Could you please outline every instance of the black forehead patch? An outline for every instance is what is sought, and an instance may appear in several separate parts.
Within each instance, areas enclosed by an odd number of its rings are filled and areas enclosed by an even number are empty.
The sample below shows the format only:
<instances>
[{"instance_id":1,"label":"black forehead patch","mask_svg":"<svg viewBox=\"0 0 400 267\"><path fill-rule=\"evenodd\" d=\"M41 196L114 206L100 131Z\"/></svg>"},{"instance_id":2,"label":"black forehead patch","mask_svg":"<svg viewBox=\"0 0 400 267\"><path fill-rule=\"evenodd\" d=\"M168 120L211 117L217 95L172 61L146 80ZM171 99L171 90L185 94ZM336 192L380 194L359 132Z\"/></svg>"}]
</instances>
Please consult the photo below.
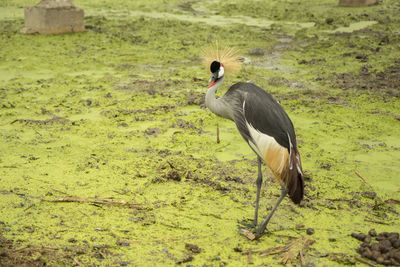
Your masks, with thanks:
<instances>
[{"instance_id":1,"label":"black forehead patch","mask_svg":"<svg viewBox=\"0 0 400 267\"><path fill-rule=\"evenodd\" d=\"M221 64L219 62L215 61L213 61L210 66L210 70L212 74L213 73L219 70Z\"/></svg>"}]
</instances>

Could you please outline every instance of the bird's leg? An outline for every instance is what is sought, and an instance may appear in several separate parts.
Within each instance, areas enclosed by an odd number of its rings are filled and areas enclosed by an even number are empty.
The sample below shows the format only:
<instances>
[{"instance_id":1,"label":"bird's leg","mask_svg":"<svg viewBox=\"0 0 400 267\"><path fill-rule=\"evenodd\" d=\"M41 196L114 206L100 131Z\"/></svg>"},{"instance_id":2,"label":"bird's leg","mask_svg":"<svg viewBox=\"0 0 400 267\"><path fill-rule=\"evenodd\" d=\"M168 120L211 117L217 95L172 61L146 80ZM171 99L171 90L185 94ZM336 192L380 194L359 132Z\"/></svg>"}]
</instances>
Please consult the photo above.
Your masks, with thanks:
<instances>
[{"instance_id":1,"label":"bird's leg","mask_svg":"<svg viewBox=\"0 0 400 267\"><path fill-rule=\"evenodd\" d=\"M259 207L260 193L262 185L263 178L262 175L262 160L259 156L258 159L258 176L256 182L257 189L256 202L254 219L252 223L251 224L245 223L245 220L239 223L246 227L253 228L257 226L258 220L258 211Z\"/></svg>"},{"instance_id":2,"label":"bird's leg","mask_svg":"<svg viewBox=\"0 0 400 267\"><path fill-rule=\"evenodd\" d=\"M271 218L279 205L286 195L288 191L284 185L281 185L281 195L273 208L268 215L265 221L261 224L259 228L255 230L256 239L262 236L264 231L265 231L268 223Z\"/></svg>"},{"instance_id":3,"label":"bird's leg","mask_svg":"<svg viewBox=\"0 0 400 267\"><path fill-rule=\"evenodd\" d=\"M254 219L252 225L252 227L256 227L258 222L258 211L259 207L260 193L262 185L262 180L263 180L261 167L262 163L261 159L262 158L258 157L258 176L256 182L257 189L256 198L256 203Z\"/></svg>"}]
</instances>

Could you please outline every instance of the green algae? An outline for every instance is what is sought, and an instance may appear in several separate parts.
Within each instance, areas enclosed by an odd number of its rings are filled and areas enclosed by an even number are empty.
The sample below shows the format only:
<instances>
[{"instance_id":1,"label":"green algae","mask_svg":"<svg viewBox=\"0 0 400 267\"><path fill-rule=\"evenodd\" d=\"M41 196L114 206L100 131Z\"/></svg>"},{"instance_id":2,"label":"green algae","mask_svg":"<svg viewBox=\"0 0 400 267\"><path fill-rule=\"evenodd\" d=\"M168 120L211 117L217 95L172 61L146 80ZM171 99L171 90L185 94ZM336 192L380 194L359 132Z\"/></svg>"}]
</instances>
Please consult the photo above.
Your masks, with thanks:
<instances>
[{"instance_id":1,"label":"green algae","mask_svg":"<svg viewBox=\"0 0 400 267\"><path fill-rule=\"evenodd\" d=\"M269 28L273 25L279 24L291 27L296 29L307 28L313 27L315 23L311 22L306 22L302 23L286 21L274 21L262 19L257 19L250 17L245 16L229 17L221 16L217 15L203 16L196 16L183 14L179 14L160 12L153 12L133 11L122 13L118 11L110 11L113 15L122 16L127 15L135 17L147 17L159 19L167 17L171 19L186 21L193 23L203 23L214 26L229 26L235 24L240 24L250 26ZM94 12L89 15L100 15L105 13Z\"/></svg>"},{"instance_id":2,"label":"green algae","mask_svg":"<svg viewBox=\"0 0 400 267\"><path fill-rule=\"evenodd\" d=\"M305 228L314 228L312 253L306 255L306 261L317 266L341 264L325 256L339 252L353 257L358 243L348 234L373 228L379 232L399 231L397 205L385 200L399 200L400 140L397 116L400 111L399 97L372 90L368 91L355 87L345 91L328 82L335 78L334 73L357 73L366 64L377 70L386 70L400 54L396 33L386 29L398 26L398 6L393 0L371 8L351 9L357 20L364 12L376 23L363 30L350 33L328 33L342 25L353 23L348 9L336 7L336 1L311 2L237 1L230 3L209 1L192 5L196 13L211 10L208 14L191 14L175 2L78 1L75 5L85 8L87 29L85 33L48 36L18 34L23 24L22 15L0 17L0 139L0 232L14 243L15 249L31 246L43 246L57 249L57 259L44 254L35 255L51 265L96 265L106 266L127 263L133 266L174 265L188 258L186 243L196 244L203 250L187 263L195 266L228 264L234 266L249 264L247 255L233 250L239 247L243 252L277 246L293 237L305 235ZM294 122L306 176L305 206L299 208L285 199L269 224L270 234L253 243L237 233L237 220L253 217L257 161L231 122L219 118L203 107L202 97L207 89L208 74L203 69L198 58L201 47L216 38L230 43L251 59L237 75L226 79L226 86L241 80L252 80L273 94L282 104ZM47 202L69 196L92 199L111 199L138 204L138 208L123 206ZM265 216L279 194L279 187L266 177L262 195L261 216ZM277 265L280 259L253 256L254 265ZM32 1L20 1L1 6L12 11L30 5ZM262 47L267 53L257 58L246 53L253 47ZM375 191L378 197L372 200L364 195L365 191ZM354 53L368 54L367 62L361 62ZM328 16L334 18L334 26L323 23ZM388 21L384 22L378 15L387 10ZM238 16L248 16L250 22L238 21ZM311 27L297 27L308 22L316 23ZM217 124L220 131L220 143L217 143ZM215 17L220 24L209 25ZM275 21L267 28L264 21ZM295 12L302 7L308 12ZM272 66L265 69L266 60Z\"/></svg>"},{"instance_id":3,"label":"green algae","mask_svg":"<svg viewBox=\"0 0 400 267\"><path fill-rule=\"evenodd\" d=\"M362 21L354 23L353 23L346 27L340 27L330 32L335 33L339 32L346 33L350 33L356 31L361 30L368 27L373 25L377 23L377 21Z\"/></svg>"}]
</instances>

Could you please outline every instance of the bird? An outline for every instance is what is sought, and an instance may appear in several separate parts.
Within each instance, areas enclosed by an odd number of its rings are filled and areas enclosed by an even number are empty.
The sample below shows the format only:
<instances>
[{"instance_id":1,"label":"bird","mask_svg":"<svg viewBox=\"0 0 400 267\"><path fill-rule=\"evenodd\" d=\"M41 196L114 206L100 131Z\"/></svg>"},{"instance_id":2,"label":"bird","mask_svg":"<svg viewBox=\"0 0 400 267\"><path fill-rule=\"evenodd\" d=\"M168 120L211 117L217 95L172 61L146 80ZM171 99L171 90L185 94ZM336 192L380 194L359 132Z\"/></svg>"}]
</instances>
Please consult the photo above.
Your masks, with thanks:
<instances>
[{"instance_id":1,"label":"bird","mask_svg":"<svg viewBox=\"0 0 400 267\"><path fill-rule=\"evenodd\" d=\"M223 83L226 73L240 69L239 57L235 49L227 47L220 47L217 42L217 46L203 50L203 63L210 68L211 76L205 98L206 107L217 116L228 119L234 122L240 134L257 156L258 168L258 173L256 181L256 197L254 218L251 224L243 224L251 229L255 239L261 237L267 229L268 223L279 205L287 194L295 204L300 204L304 194L304 176L294 127L291 120L280 103L267 92L252 82L239 82L232 85L222 97L217 98L215 94L217 90ZM263 180L262 168L264 162L269 173L281 186L281 195L272 209L262 223L258 226L258 213L261 189Z\"/></svg>"}]
</instances>

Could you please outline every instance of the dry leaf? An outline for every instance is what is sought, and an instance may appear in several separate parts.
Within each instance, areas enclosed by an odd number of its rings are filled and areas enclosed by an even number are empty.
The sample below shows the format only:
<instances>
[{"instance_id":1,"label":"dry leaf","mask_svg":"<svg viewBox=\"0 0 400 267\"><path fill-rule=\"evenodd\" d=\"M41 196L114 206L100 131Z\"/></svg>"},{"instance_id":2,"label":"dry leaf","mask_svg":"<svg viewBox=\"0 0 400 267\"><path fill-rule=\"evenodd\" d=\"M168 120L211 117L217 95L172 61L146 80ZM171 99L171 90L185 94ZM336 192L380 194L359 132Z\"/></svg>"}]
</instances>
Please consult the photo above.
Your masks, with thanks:
<instances>
[{"instance_id":1,"label":"dry leaf","mask_svg":"<svg viewBox=\"0 0 400 267\"><path fill-rule=\"evenodd\" d=\"M243 235L249 239L250 240L254 240L256 237L254 233L246 229L240 229L239 233L242 235Z\"/></svg>"}]
</instances>

